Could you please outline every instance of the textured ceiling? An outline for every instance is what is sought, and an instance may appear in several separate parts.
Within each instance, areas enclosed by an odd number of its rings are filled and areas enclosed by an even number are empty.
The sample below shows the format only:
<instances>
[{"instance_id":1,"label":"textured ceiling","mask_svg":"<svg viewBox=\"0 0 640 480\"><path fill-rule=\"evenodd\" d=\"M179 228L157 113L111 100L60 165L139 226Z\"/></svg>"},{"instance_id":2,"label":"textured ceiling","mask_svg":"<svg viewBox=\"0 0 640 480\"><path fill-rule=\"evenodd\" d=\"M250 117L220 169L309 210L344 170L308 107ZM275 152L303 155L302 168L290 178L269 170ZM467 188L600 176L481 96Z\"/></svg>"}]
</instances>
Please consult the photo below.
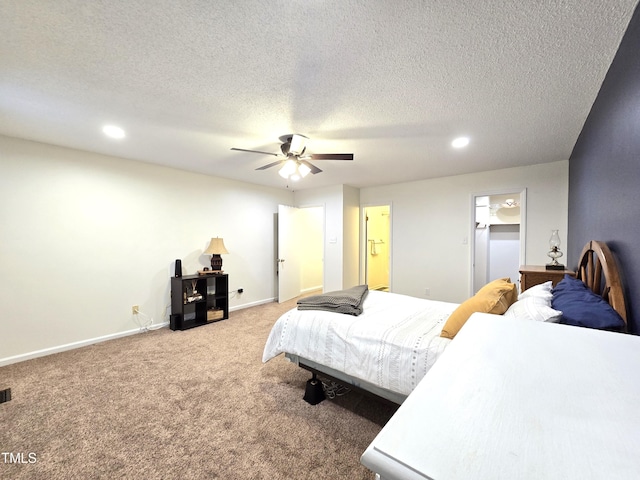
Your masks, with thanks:
<instances>
[{"instance_id":1,"label":"textured ceiling","mask_svg":"<svg viewBox=\"0 0 640 480\"><path fill-rule=\"evenodd\" d=\"M633 12L638 0L401 0L395 1L319 0L239 1L113 0L5 0L0 3L0 133L13 136L271 186L287 187L275 168L255 172L255 168L275 160L272 156L232 151L231 147L279 152L279 137L292 132L309 136L308 151L315 153L354 153L356 161L317 161L324 171L289 186L298 189L344 184L361 187L568 159ZM116 141L104 137L100 130L104 123L117 123L127 131L127 139ZM453 150L449 142L461 133L472 138L465 150Z\"/></svg>"}]
</instances>

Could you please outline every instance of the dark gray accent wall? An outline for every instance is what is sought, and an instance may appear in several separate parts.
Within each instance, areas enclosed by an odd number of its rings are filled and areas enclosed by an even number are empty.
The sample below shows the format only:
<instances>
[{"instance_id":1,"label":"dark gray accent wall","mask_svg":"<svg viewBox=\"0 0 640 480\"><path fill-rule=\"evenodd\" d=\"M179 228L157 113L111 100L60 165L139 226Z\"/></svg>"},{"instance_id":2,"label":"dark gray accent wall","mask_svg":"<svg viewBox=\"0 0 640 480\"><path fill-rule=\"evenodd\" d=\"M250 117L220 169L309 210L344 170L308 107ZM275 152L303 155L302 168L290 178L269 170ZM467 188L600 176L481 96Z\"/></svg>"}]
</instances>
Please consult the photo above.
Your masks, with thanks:
<instances>
[{"instance_id":1,"label":"dark gray accent wall","mask_svg":"<svg viewBox=\"0 0 640 480\"><path fill-rule=\"evenodd\" d=\"M640 333L640 7L637 7L572 153L569 163L569 197L567 263L574 268L584 244L592 239L606 241L616 257L623 274L630 328L633 333Z\"/></svg>"}]
</instances>

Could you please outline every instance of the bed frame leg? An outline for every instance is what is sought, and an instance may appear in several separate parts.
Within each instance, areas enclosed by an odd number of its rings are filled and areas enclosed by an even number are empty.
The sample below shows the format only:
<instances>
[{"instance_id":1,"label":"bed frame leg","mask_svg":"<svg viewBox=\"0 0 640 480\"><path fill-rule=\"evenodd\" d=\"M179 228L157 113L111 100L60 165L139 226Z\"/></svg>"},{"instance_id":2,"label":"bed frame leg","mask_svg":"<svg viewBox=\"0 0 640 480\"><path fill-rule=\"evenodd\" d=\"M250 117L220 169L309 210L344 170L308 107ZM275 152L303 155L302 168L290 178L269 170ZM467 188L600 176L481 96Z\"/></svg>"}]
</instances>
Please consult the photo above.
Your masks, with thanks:
<instances>
[{"instance_id":1,"label":"bed frame leg","mask_svg":"<svg viewBox=\"0 0 640 480\"><path fill-rule=\"evenodd\" d=\"M312 378L308 380L306 385L305 394L303 398L306 402L312 405L315 405L321 402L326 398L323 390L323 386L321 381L317 377L315 373L313 373Z\"/></svg>"}]
</instances>

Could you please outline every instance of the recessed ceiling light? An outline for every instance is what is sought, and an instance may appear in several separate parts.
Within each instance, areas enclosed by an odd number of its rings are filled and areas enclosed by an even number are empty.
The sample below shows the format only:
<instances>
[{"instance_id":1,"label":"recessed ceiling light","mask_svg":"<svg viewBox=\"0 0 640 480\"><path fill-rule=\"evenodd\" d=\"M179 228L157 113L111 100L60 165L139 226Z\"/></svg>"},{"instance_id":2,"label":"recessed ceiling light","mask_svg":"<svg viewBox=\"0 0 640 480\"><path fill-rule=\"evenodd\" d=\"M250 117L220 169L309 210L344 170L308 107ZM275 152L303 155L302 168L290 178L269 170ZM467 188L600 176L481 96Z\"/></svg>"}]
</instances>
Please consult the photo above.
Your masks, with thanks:
<instances>
[{"instance_id":1,"label":"recessed ceiling light","mask_svg":"<svg viewBox=\"0 0 640 480\"><path fill-rule=\"evenodd\" d=\"M108 136L115 139L121 139L125 137L126 135L125 131L121 128L117 126L113 125L105 125L103 128L103 133Z\"/></svg>"},{"instance_id":2,"label":"recessed ceiling light","mask_svg":"<svg viewBox=\"0 0 640 480\"><path fill-rule=\"evenodd\" d=\"M454 148L463 148L467 146L471 140L467 137L459 137L455 139L454 139L451 144Z\"/></svg>"}]
</instances>

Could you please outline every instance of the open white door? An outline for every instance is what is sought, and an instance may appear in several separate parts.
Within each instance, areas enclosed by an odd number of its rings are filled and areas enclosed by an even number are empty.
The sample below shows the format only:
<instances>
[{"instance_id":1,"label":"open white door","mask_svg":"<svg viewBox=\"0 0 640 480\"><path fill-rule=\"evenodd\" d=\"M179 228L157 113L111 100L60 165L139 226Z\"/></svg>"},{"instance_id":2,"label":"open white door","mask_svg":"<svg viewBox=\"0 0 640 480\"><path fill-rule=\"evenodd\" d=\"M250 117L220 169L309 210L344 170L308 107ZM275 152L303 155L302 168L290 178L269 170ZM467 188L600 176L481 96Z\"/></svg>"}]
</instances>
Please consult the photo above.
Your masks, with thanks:
<instances>
[{"instance_id":1,"label":"open white door","mask_svg":"<svg viewBox=\"0 0 640 480\"><path fill-rule=\"evenodd\" d=\"M281 303L300 295L301 287L301 272L300 243L301 233L299 231L301 223L295 220L299 214L298 208L283 205L278 205L278 256L277 260L278 266L278 302Z\"/></svg>"}]
</instances>

